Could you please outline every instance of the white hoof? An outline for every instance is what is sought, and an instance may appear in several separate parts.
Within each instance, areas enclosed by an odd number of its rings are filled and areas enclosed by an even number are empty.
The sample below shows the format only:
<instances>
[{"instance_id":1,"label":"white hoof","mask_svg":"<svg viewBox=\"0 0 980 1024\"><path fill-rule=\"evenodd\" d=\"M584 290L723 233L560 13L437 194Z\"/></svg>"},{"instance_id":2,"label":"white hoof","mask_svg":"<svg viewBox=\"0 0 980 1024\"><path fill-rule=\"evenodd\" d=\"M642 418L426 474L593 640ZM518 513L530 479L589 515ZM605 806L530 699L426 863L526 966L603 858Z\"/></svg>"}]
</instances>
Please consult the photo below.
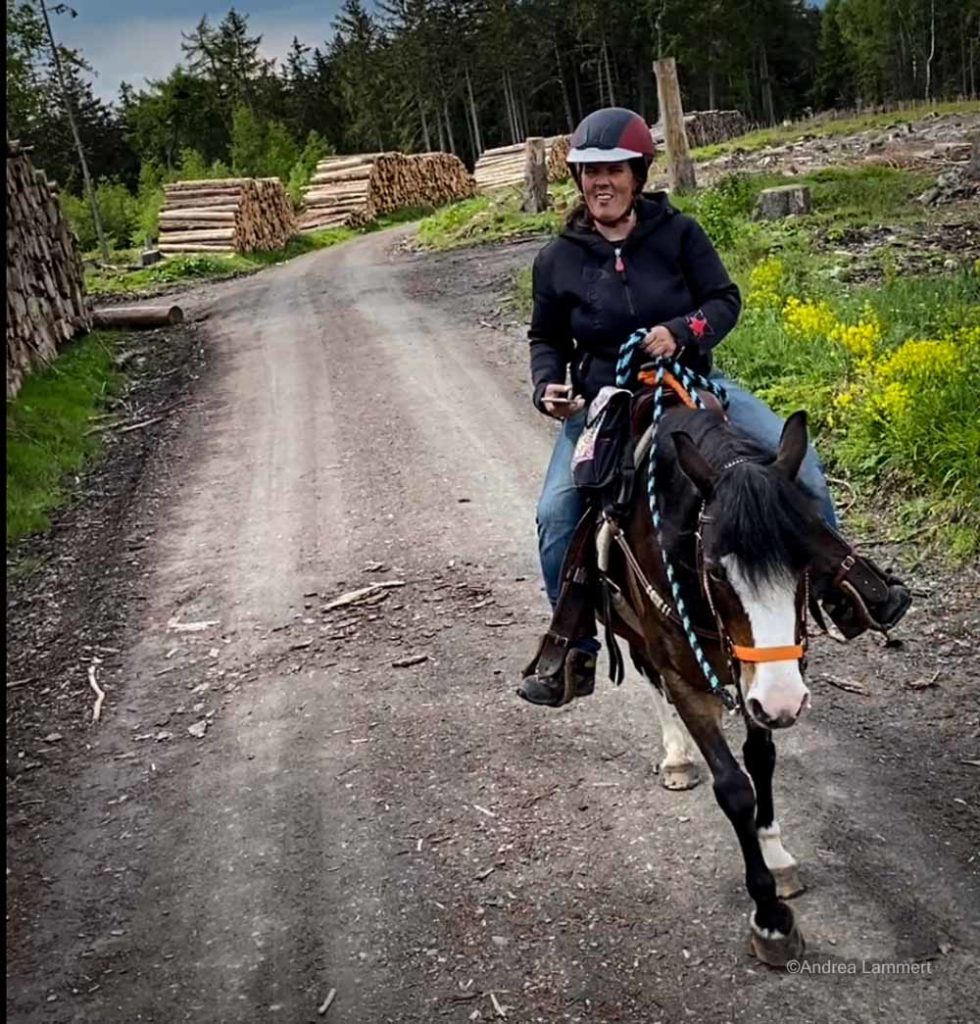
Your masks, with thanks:
<instances>
[{"instance_id":1,"label":"white hoof","mask_svg":"<svg viewBox=\"0 0 980 1024\"><path fill-rule=\"evenodd\" d=\"M689 790L695 788L702 780L702 774L698 765L691 763L686 764L662 765L660 769L660 783L665 789L675 791Z\"/></svg>"},{"instance_id":2,"label":"white hoof","mask_svg":"<svg viewBox=\"0 0 980 1024\"><path fill-rule=\"evenodd\" d=\"M772 872L776 885L777 896L782 899L789 899L804 892L805 886L801 880L798 866L794 865L773 869Z\"/></svg>"},{"instance_id":3,"label":"white hoof","mask_svg":"<svg viewBox=\"0 0 980 1024\"><path fill-rule=\"evenodd\" d=\"M755 957L768 966L783 969L790 961L799 960L805 951L805 941L794 919L789 935L759 928L755 921L754 911L750 919L750 951Z\"/></svg>"}]
</instances>

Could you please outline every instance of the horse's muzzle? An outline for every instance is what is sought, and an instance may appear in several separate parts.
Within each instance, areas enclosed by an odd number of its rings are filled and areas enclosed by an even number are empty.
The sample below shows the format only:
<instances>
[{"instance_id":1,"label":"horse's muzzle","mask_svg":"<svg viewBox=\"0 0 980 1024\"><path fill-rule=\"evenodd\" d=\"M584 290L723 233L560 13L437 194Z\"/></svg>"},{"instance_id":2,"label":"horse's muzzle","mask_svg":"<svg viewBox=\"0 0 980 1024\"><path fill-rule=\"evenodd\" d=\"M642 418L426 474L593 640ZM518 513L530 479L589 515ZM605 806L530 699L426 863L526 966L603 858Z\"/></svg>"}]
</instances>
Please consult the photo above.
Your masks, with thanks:
<instances>
[{"instance_id":1,"label":"horse's muzzle","mask_svg":"<svg viewBox=\"0 0 980 1024\"><path fill-rule=\"evenodd\" d=\"M796 723L810 704L810 693L804 686L801 700L794 710L791 705L785 705L779 708L768 710L758 698L750 696L747 700L746 705L747 709L752 718L760 725L768 729L781 729L790 727Z\"/></svg>"}]
</instances>

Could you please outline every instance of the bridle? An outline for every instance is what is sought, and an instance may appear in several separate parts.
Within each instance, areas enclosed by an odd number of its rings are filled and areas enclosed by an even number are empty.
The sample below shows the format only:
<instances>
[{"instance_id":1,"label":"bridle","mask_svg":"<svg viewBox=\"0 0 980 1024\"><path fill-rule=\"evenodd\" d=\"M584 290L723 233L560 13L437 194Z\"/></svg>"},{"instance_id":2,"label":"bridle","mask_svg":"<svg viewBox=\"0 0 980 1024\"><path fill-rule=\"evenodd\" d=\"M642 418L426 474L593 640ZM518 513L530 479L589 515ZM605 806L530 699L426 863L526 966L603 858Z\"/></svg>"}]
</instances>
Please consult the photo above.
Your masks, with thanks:
<instances>
[{"instance_id":1,"label":"bridle","mask_svg":"<svg viewBox=\"0 0 980 1024\"><path fill-rule=\"evenodd\" d=\"M697 527L695 531L696 545L696 566L701 589L715 621L722 648L727 658L732 679L737 682L740 678L742 664L774 663L795 661L799 663L801 674L805 673L808 642L807 627L807 609L809 605L809 570L804 570L797 588L796 597L796 617L795 644L779 646L749 646L735 644L718 609L716 598L704 555L703 526L714 521L706 512L706 500L702 499L699 510ZM750 460L743 457L732 460L721 467L720 473Z\"/></svg>"}]
</instances>

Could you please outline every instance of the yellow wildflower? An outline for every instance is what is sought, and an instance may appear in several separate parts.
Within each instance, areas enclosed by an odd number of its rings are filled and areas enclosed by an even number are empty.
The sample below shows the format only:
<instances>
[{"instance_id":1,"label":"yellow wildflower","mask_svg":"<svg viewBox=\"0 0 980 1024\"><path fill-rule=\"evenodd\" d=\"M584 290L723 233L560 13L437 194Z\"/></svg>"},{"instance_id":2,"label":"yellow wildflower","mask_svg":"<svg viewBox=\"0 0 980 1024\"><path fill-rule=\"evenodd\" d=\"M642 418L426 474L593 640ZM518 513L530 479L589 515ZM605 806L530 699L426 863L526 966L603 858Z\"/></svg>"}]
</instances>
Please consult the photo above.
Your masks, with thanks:
<instances>
[{"instance_id":1,"label":"yellow wildflower","mask_svg":"<svg viewBox=\"0 0 980 1024\"><path fill-rule=\"evenodd\" d=\"M770 257L759 262L752 270L750 276L749 299L750 304L759 308L778 308L782 305L783 269L782 261L774 257Z\"/></svg>"},{"instance_id":2,"label":"yellow wildflower","mask_svg":"<svg viewBox=\"0 0 980 1024\"><path fill-rule=\"evenodd\" d=\"M945 340L909 339L875 366L876 377L883 383L898 381L918 381L927 380L951 371L960 363L960 357L957 347L952 341Z\"/></svg>"},{"instance_id":3,"label":"yellow wildflower","mask_svg":"<svg viewBox=\"0 0 980 1024\"><path fill-rule=\"evenodd\" d=\"M784 323L791 336L801 340L814 340L829 337L837 326L837 320L830 306L824 302L817 303L791 296L786 302L783 312Z\"/></svg>"},{"instance_id":4,"label":"yellow wildflower","mask_svg":"<svg viewBox=\"0 0 980 1024\"><path fill-rule=\"evenodd\" d=\"M839 344L860 361L868 361L873 358L875 345L881 336L880 328L877 323L862 321L854 325L839 324L831 331L830 336L833 341Z\"/></svg>"},{"instance_id":5,"label":"yellow wildflower","mask_svg":"<svg viewBox=\"0 0 980 1024\"><path fill-rule=\"evenodd\" d=\"M894 382L887 385L881 395L879 401L880 408L886 417L893 421L900 419L909 408L910 400L910 389L903 383Z\"/></svg>"}]
</instances>

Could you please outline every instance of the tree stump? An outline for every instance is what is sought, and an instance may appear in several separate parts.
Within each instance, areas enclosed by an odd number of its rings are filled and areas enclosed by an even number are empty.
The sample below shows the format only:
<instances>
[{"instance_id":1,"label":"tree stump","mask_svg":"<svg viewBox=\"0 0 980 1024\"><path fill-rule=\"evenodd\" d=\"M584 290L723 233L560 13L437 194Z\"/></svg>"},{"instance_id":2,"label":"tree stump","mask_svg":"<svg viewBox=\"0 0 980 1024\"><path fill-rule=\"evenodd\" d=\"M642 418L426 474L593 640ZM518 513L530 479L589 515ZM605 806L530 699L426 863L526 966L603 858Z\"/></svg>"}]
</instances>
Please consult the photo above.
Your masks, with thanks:
<instances>
[{"instance_id":1,"label":"tree stump","mask_svg":"<svg viewBox=\"0 0 980 1024\"><path fill-rule=\"evenodd\" d=\"M758 198L754 214L756 219L774 220L793 215L808 214L812 209L810 188L806 186L784 186L762 190Z\"/></svg>"},{"instance_id":2,"label":"tree stump","mask_svg":"<svg viewBox=\"0 0 980 1024\"><path fill-rule=\"evenodd\" d=\"M533 214L545 212L548 207L548 177L544 137L532 137L525 140L524 197L522 207L523 212Z\"/></svg>"}]
</instances>

